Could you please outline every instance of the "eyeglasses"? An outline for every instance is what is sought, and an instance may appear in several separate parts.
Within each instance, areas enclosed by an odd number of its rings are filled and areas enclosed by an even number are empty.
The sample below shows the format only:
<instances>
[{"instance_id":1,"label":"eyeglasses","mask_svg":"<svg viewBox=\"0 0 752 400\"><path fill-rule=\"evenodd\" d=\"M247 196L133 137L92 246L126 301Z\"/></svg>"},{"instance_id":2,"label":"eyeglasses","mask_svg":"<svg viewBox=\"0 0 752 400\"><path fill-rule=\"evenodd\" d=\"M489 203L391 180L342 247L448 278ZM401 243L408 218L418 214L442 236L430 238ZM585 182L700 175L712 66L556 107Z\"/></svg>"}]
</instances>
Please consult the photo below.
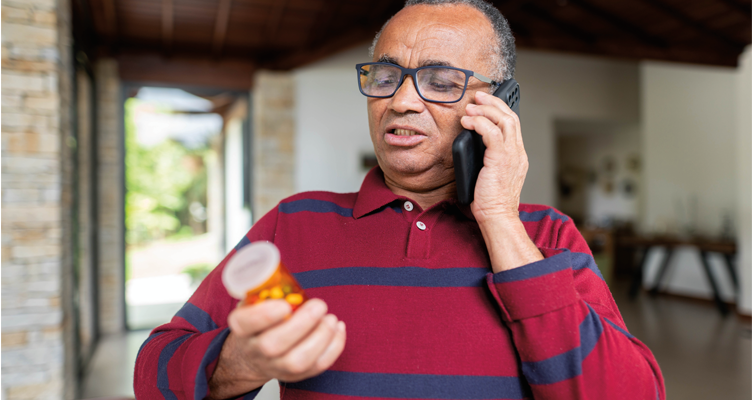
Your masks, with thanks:
<instances>
[{"instance_id":1,"label":"eyeglasses","mask_svg":"<svg viewBox=\"0 0 752 400\"><path fill-rule=\"evenodd\" d=\"M441 66L427 66L411 69L406 68L390 63L378 62L356 64L359 88L362 94L368 97L381 98L392 97L400 87L406 75L411 75L417 92L422 99L429 102L444 103L455 103L462 99L466 90L468 82L471 76L481 81L498 87L500 83L472 71L458 68Z\"/></svg>"}]
</instances>

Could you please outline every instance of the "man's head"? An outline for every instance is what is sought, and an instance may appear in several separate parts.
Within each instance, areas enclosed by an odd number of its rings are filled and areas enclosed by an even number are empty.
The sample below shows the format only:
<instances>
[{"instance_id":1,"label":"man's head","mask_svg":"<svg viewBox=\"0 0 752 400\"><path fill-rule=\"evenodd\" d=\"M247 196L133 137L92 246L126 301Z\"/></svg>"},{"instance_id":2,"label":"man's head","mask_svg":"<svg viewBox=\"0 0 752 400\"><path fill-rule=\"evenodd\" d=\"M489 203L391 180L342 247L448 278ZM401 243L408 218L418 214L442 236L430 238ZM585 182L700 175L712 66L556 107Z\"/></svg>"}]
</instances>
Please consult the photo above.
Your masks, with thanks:
<instances>
[{"instance_id":1,"label":"man's head","mask_svg":"<svg viewBox=\"0 0 752 400\"><path fill-rule=\"evenodd\" d=\"M478 0L455 1L427 0L411 0L380 31L372 48L372 60L393 63L409 69L431 65L441 65L471 70L499 81L511 77L514 69L514 44L507 23L495 8ZM462 129L460 120L468 103L473 101L476 92L480 90L490 93L494 87L470 77L464 97L458 103L438 103L425 101L418 94L414 85L414 77L408 76L391 98L368 98L369 126L374 147L379 163L389 183L411 192L428 192L453 183L454 177L451 150L452 142ZM497 15L494 21L488 14ZM503 36L498 34L499 30L506 32Z\"/></svg>"},{"instance_id":2,"label":"man's head","mask_svg":"<svg viewBox=\"0 0 752 400\"><path fill-rule=\"evenodd\" d=\"M493 27L496 37L494 42L485 43L488 48L487 52L495 57L496 68L495 73L490 76L495 80L502 81L510 79L514 77L516 62L516 54L515 41L507 20L503 16L498 9L491 4L483 0L406 0L405 7L417 5L465 5L474 8L484 14ZM373 57L376 46L384 29L391 21L391 19L383 25L381 30L377 33L369 50L369 56Z\"/></svg>"}]
</instances>

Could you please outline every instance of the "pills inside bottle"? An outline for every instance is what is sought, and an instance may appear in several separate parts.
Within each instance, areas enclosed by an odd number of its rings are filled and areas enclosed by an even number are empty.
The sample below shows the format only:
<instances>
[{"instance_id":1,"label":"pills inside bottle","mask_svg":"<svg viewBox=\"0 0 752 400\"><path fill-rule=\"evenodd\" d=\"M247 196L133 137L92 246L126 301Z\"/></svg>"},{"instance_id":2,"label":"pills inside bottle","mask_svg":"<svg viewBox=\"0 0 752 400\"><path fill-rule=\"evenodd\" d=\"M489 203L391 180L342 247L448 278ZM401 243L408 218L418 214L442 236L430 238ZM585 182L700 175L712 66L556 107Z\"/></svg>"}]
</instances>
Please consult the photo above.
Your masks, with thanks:
<instances>
[{"instance_id":1,"label":"pills inside bottle","mask_svg":"<svg viewBox=\"0 0 752 400\"><path fill-rule=\"evenodd\" d=\"M308 299L302 288L292 275L282 263L278 248L272 242L255 242L240 249L228 262L222 274L222 281L229 294L233 297L240 300L239 306L255 304L270 299L283 299L289 303L294 310Z\"/></svg>"}]
</instances>

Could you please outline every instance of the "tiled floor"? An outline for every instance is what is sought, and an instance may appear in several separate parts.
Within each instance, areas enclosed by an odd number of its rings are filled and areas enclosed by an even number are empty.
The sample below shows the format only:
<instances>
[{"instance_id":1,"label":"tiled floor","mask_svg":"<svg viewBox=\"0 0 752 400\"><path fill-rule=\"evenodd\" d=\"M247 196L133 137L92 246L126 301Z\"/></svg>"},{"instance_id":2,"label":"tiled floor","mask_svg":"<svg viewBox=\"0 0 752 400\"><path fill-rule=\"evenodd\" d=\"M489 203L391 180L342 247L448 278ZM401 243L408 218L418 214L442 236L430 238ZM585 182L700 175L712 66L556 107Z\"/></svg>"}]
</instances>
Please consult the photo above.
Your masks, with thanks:
<instances>
[{"instance_id":1,"label":"tiled floor","mask_svg":"<svg viewBox=\"0 0 752 400\"><path fill-rule=\"evenodd\" d=\"M664 375L669 400L752 400L752 350L749 325L742 323L735 317L722 318L712 305L665 296L651 297L643 293L633 302L627 299L625 285L619 283L612 289L630 332L649 346L658 360ZM132 383L133 367L138 349L148 335L148 331L135 331L101 341L84 385L84 398L124 396L133 396ZM262 393L258 400L270 400L279 397L278 390L270 384Z\"/></svg>"}]
</instances>

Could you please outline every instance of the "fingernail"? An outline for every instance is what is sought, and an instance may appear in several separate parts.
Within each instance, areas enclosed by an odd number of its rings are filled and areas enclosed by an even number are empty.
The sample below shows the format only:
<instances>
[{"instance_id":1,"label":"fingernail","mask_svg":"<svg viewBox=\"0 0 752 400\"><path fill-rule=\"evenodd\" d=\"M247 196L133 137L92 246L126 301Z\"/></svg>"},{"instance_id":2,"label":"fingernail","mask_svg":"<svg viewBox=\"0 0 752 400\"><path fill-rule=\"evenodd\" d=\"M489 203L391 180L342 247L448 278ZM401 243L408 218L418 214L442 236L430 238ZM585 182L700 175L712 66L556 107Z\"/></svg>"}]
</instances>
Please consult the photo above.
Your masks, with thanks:
<instances>
[{"instance_id":1,"label":"fingernail","mask_svg":"<svg viewBox=\"0 0 752 400\"><path fill-rule=\"evenodd\" d=\"M337 329L342 332L345 332L346 328L345 323L343 321L339 321L337 324Z\"/></svg>"}]
</instances>

